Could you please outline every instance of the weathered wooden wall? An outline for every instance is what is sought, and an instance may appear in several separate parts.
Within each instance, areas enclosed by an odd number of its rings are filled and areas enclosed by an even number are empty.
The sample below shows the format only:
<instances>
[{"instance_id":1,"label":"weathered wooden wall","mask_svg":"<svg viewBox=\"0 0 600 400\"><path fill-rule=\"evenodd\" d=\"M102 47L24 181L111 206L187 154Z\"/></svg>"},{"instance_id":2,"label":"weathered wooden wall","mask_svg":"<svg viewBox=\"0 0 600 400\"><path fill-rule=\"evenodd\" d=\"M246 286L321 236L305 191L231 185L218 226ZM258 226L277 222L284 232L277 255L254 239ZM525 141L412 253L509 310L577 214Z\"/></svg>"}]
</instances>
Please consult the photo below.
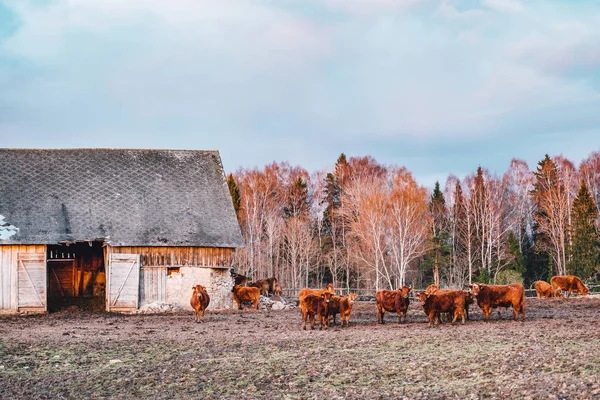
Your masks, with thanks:
<instances>
[{"instance_id":1,"label":"weathered wooden wall","mask_svg":"<svg viewBox=\"0 0 600 400\"><path fill-rule=\"evenodd\" d=\"M46 245L0 245L0 313L14 313L18 311L18 281L19 277L18 270L18 253L37 254L45 254L46 250Z\"/></svg>"},{"instance_id":2,"label":"weathered wooden wall","mask_svg":"<svg viewBox=\"0 0 600 400\"><path fill-rule=\"evenodd\" d=\"M141 254L142 260L142 266L149 266L153 267L166 266L190 266L221 267L226 268L231 266L234 249L230 248L181 247L133 247L127 246L119 247L107 246L107 253Z\"/></svg>"}]
</instances>

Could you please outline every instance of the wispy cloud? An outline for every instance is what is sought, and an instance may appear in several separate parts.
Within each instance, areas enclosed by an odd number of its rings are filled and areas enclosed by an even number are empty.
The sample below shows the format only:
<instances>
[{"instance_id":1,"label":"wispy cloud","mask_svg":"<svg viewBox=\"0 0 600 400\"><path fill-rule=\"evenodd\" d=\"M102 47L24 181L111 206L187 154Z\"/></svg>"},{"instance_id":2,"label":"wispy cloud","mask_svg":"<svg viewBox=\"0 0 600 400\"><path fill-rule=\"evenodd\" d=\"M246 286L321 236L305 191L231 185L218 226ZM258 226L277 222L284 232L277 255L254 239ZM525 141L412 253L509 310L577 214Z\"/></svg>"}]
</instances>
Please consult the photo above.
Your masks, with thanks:
<instances>
[{"instance_id":1,"label":"wispy cloud","mask_svg":"<svg viewBox=\"0 0 600 400\"><path fill-rule=\"evenodd\" d=\"M237 150L235 162L252 164L282 157L313 165L323 163L310 148L324 142L341 147L334 152L371 142L401 147L406 141L423 144L465 138L474 141L505 136L543 133L551 129L580 129L587 132L600 127L596 111L600 105L600 52L600 5L596 2L492 0L225 0L217 2L206 0L52 0L41 4L31 1L13 1L3 6L10 12L0 12L0 26L13 26L0 32L0 129L14 146L25 140L42 145L41 137L50 135L65 143L110 146L228 147L250 140L253 144ZM374 145L364 152L375 152L381 148ZM243 155L246 148L252 148L252 154Z\"/></svg>"}]
</instances>

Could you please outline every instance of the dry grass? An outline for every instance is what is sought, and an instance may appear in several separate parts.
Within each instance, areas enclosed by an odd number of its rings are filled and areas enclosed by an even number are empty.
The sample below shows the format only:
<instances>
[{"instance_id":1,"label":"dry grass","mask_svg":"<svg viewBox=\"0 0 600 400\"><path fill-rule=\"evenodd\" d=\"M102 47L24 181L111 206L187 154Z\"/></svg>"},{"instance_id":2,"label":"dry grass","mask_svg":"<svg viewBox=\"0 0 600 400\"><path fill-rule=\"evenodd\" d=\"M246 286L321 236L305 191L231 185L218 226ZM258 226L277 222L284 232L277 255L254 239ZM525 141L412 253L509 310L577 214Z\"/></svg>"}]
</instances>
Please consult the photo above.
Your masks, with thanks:
<instances>
[{"instance_id":1,"label":"dry grass","mask_svg":"<svg viewBox=\"0 0 600 400\"><path fill-rule=\"evenodd\" d=\"M600 315L600 298L543 300L527 299L527 322L500 321L482 322L479 310L474 306L471 321L464 326L443 325L439 328L428 328L419 303L410 305L408 323L398 326L395 316L387 315L387 325L376 325L376 305L367 303L355 305L350 328L333 328L326 331L301 331L300 311L229 311L207 314L203 323L195 324L191 313L183 315L125 316L100 313L58 313L45 316L0 318L0 398L14 399L129 398L267 398L280 399L473 398L600 398L600 329L597 322Z\"/></svg>"}]
</instances>

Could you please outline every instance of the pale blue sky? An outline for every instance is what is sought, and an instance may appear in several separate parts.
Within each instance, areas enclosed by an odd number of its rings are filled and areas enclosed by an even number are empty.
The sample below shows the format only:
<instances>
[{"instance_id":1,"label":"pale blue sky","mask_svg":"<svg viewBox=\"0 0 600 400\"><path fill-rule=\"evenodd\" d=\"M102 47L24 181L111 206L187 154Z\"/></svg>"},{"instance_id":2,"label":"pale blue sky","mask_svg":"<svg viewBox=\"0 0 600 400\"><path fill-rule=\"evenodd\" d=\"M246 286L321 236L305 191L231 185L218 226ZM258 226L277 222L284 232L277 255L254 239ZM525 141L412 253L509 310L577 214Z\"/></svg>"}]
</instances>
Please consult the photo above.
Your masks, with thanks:
<instances>
[{"instance_id":1,"label":"pale blue sky","mask_svg":"<svg viewBox=\"0 0 600 400\"><path fill-rule=\"evenodd\" d=\"M13 0L0 0L0 147L117 147L219 149L227 171L284 160L314 170L331 166L342 151L349 155L371 155L381 162L408 166L423 185L431 186L436 179L443 181L450 172L462 177L481 165L501 174L514 156L527 160L531 168L546 154L561 154L577 163L592 151L600 150L600 0L219 0Z\"/></svg>"}]
</instances>

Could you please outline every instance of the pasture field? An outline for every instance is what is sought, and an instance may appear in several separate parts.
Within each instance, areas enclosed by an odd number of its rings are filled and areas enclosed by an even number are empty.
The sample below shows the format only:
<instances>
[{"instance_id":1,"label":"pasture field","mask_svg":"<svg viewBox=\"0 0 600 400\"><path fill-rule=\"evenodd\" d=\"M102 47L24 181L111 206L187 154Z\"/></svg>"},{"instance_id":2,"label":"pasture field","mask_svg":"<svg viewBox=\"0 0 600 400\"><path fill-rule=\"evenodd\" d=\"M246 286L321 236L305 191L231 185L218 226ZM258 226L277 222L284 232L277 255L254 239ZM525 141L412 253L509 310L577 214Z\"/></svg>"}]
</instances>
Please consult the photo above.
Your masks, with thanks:
<instances>
[{"instance_id":1,"label":"pasture field","mask_svg":"<svg viewBox=\"0 0 600 400\"><path fill-rule=\"evenodd\" d=\"M192 313L161 315L122 315L65 311L48 315L0 317L0 399L60 399L115 398L190 399L194 398L257 399L340 399L508 398L513 399L600 398L600 296L584 298L539 300L526 299L526 323L503 320L484 323L479 308L472 305L471 320L465 326L444 324L437 328L429 328L419 303L411 303L406 324L398 325L395 315L386 314L386 325L377 325L375 303L355 303L349 328L333 327L325 331L301 331L300 310L270 311L232 311L208 312L203 323L194 324Z\"/></svg>"}]
</instances>

